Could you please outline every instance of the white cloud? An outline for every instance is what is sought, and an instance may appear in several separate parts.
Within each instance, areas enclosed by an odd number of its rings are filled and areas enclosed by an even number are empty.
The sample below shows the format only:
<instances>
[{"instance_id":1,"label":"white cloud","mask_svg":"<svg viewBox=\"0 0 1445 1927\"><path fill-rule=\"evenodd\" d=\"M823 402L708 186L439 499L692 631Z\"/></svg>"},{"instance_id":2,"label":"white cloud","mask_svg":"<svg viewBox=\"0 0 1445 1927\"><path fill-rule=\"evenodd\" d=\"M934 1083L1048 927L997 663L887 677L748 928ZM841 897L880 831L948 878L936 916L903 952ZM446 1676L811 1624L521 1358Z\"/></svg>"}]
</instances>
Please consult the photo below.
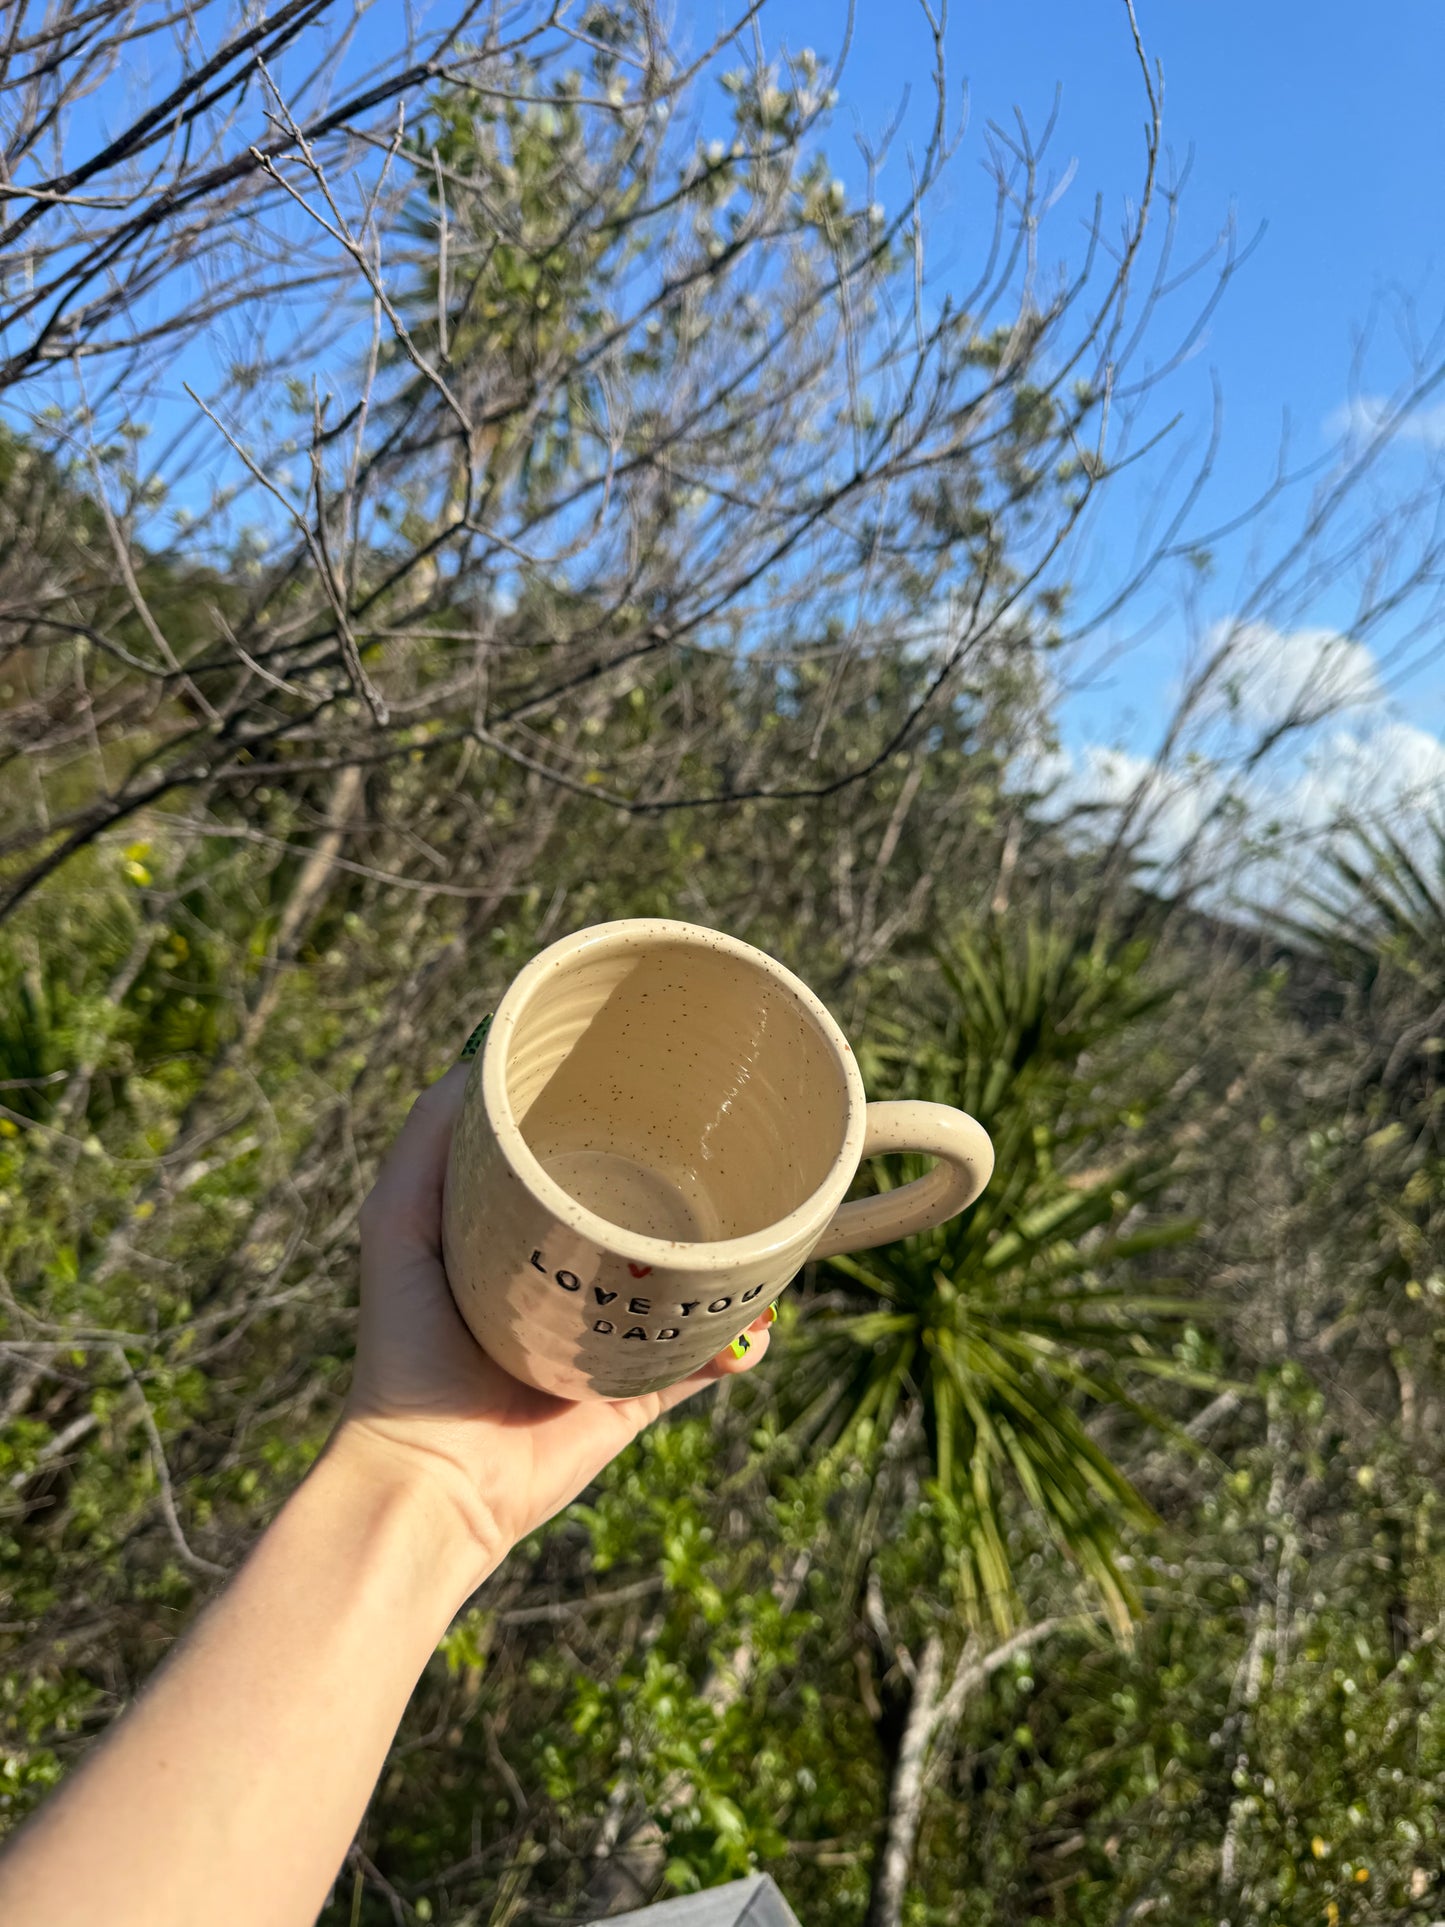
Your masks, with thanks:
<instances>
[{"instance_id":1,"label":"white cloud","mask_svg":"<svg viewBox=\"0 0 1445 1927\"><path fill-rule=\"evenodd\" d=\"M1414 830L1445 802L1445 742L1428 731L1403 721L1389 720L1364 733L1335 729L1309 752L1304 773L1289 791L1290 815L1304 828L1323 828L1342 817L1390 817L1407 840Z\"/></svg>"},{"instance_id":2,"label":"white cloud","mask_svg":"<svg viewBox=\"0 0 1445 1927\"><path fill-rule=\"evenodd\" d=\"M1355 442L1371 439L1394 418L1396 407L1387 397L1376 395L1360 395L1338 408L1327 418L1326 427L1328 434ZM1429 448L1445 447L1445 403L1419 408L1400 420L1394 431L1395 440L1420 444Z\"/></svg>"},{"instance_id":3,"label":"white cloud","mask_svg":"<svg viewBox=\"0 0 1445 1927\"><path fill-rule=\"evenodd\" d=\"M1145 862L1167 864L1192 842L1222 793L1218 776L1204 764L1163 771L1150 759L1119 748L1089 742L1073 752L1057 751L1048 761L1045 783L1034 777L1032 786L1047 790L1051 809L1061 817L1099 826L1109 836L1120 824L1124 810L1129 812L1128 836Z\"/></svg>"},{"instance_id":4,"label":"white cloud","mask_svg":"<svg viewBox=\"0 0 1445 1927\"><path fill-rule=\"evenodd\" d=\"M1445 741L1426 730L1395 718L1364 729L1339 728L1325 734L1307 751L1302 768L1251 819L1268 832L1263 853L1235 882L1242 897L1257 903L1288 900L1298 888L1318 883L1323 860L1340 844L1349 824L1386 830L1421 858L1432 858L1438 826L1445 824Z\"/></svg>"},{"instance_id":5,"label":"white cloud","mask_svg":"<svg viewBox=\"0 0 1445 1927\"><path fill-rule=\"evenodd\" d=\"M1267 727L1288 721L1308 723L1343 710L1359 709L1379 700L1382 694L1376 660L1368 646L1330 628L1301 628L1284 632L1263 621L1244 624L1217 623L1205 640L1209 656L1226 646L1229 652L1218 677L1218 694L1232 723Z\"/></svg>"},{"instance_id":6,"label":"white cloud","mask_svg":"<svg viewBox=\"0 0 1445 1927\"><path fill-rule=\"evenodd\" d=\"M1445 739L1389 705L1372 649L1337 630L1321 626L1282 630L1266 622L1221 622L1204 636L1203 663L1227 647L1228 657L1165 770L1135 749L1041 737L1020 779L1062 827L1088 841L1109 840L1123 828L1138 857L1161 873L1207 883L1208 893L1258 903L1318 873L1322 857L1349 822L1385 824L1408 845L1430 848L1433 824L1445 822Z\"/></svg>"},{"instance_id":7,"label":"white cloud","mask_svg":"<svg viewBox=\"0 0 1445 1927\"><path fill-rule=\"evenodd\" d=\"M1091 743L1051 759L1053 812L1095 835L1111 835L1131 807L1130 838L1142 860L1165 871L1189 853L1195 877L1210 877L1252 903L1286 894L1314 872L1344 823L1385 823L1407 847L1429 848L1434 823L1445 821L1445 740L1401 719L1383 719L1376 723L1334 729L1318 738L1295 768L1238 785L1225 769L1201 761L1165 772L1138 754Z\"/></svg>"}]
</instances>

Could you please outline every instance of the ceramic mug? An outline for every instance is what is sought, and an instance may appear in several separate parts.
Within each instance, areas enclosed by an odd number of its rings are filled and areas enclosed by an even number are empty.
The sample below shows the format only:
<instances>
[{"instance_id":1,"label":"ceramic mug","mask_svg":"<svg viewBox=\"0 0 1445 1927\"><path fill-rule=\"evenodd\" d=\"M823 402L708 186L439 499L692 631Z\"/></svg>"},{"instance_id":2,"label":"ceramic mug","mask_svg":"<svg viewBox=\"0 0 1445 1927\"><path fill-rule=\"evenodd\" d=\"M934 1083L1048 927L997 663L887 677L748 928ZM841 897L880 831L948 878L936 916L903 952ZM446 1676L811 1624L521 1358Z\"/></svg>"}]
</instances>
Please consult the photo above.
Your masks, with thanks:
<instances>
[{"instance_id":1,"label":"ceramic mug","mask_svg":"<svg viewBox=\"0 0 1445 1927\"><path fill-rule=\"evenodd\" d=\"M591 927L551 945L526 966L502 997L471 1070L451 1150L444 1197L444 1257L460 1313L486 1352L518 1379L568 1399L629 1397L685 1378L738 1336L809 1259L873 1246L946 1221L977 1198L992 1172L993 1150L984 1128L962 1112L930 1102L867 1103L855 1056L821 1000L781 964L738 939L679 921L639 918ZM842 1202L863 1157L906 1149L939 1160L922 1179L872 1198Z\"/></svg>"}]
</instances>

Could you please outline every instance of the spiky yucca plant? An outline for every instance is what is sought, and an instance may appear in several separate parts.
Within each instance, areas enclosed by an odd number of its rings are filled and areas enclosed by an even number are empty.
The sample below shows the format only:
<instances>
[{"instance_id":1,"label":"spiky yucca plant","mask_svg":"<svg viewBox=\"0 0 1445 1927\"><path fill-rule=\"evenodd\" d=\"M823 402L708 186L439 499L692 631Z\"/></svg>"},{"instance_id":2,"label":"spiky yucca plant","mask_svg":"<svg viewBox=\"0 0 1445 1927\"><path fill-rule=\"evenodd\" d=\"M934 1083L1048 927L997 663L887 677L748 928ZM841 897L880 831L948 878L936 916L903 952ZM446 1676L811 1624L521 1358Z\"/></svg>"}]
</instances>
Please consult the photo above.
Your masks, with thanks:
<instances>
[{"instance_id":1,"label":"spiky yucca plant","mask_svg":"<svg viewBox=\"0 0 1445 1927\"><path fill-rule=\"evenodd\" d=\"M1126 1627L1136 1603L1119 1557L1123 1535L1152 1516L1130 1479L1098 1440L1096 1420L1111 1411L1165 1424L1139 1394L1150 1377L1213 1383L1179 1357L1181 1331L1202 1309L1172 1281L1148 1275L1155 1255L1192 1237L1195 1226L1157 1212L1174 1153L1148 1126L1178 1072L1157 1046L1158 1016L1171 994L1150 978L1147 945L1115 945L1081 930L997 921L976 940L959 939L938 956L944 999L931 1021L891 1023L867 1066L876 1087L963 1106L988 1126L998 1152L995 1177L978 1205L948 1225L863 1256L828 1261L845 1302L801 1322L791 1436L833 1455L865 1449L917 1416L937 1497L958 1538L960 1602L973 1620L1008 1628L1017 1602L1007 1536L1008 1506L1020 1495L1048 1534L1086 1576L1116 1627ZM884 1185L917 1175L908 1160L892 1160L878 1178Z\"/></svg>"}]
</instances>

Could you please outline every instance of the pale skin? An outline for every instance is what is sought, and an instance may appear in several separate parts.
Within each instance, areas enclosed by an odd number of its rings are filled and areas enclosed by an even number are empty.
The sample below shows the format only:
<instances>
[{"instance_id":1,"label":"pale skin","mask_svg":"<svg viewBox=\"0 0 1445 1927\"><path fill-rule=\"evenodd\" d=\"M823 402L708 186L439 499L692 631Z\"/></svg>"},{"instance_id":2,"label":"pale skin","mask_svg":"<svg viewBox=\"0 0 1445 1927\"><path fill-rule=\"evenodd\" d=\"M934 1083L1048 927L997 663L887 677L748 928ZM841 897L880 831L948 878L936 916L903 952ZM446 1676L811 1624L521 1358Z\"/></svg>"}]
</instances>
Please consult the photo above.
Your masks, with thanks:
<instances>
[{"instance_id":1,"label":"pale skin","mask_svg":"<svg viewBox=\"0 0 1445 1927\"><path fill-rule=\"evenodd\" d=\"M11 1927L195 1927L303 1927L315 1919L341 1866L413 1687L455 1612L518 1542L567 1505L646 1424L720 1376L749 1369L768 1347L767 1313L753 1325L745 1358L727 1353L668 1391L620 1403L569 1404L531 1390L499 1370L473 1342L452 1305L440 1256L440 1211L445 1161L467 1068L459 1065L419 1098L361 1212L361 1320L354 1379L345 1410L325 1452L229 1583L140 1698L0 1858L0 1917Z\"/></svg>"}]
</instances>

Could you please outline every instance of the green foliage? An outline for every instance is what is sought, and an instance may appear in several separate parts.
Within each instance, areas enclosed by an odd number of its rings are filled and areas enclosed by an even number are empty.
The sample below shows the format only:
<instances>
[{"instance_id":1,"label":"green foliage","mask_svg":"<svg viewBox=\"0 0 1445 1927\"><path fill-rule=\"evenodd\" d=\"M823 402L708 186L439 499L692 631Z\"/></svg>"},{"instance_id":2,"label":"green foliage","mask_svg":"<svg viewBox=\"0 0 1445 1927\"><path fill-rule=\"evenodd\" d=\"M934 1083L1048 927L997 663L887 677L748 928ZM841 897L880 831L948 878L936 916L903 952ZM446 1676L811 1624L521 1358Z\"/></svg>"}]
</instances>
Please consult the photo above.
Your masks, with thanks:
<instances>
[{"instance_id":1,"label":"green foliage","mask_svg":"<svg viewBox=\"0 0 1445 1927\"><path fill-rule=\"evenodd\" d=\"M1434 1623L1442 1567L1438 1491L1394 1448L1378 1466L1336 1456L1324 1402L1297 1370L1274 1383L1269 1441L1246 1447L1139 1580L1148 1608L1132 1649L1091 1644L1015 1665L967 1725L950 1786L939 1800L935 1840L946 1839L948 1801L966 1798L972 1820L949 1874L980 1920L1047 1919L1056 1906L1091 1927L1135 1906L1196 1927L1227 1917L1297 1927L1323 1921L1424 1923L1439 1915L1440 1661Z\"/></svg>"}]
</instances>

